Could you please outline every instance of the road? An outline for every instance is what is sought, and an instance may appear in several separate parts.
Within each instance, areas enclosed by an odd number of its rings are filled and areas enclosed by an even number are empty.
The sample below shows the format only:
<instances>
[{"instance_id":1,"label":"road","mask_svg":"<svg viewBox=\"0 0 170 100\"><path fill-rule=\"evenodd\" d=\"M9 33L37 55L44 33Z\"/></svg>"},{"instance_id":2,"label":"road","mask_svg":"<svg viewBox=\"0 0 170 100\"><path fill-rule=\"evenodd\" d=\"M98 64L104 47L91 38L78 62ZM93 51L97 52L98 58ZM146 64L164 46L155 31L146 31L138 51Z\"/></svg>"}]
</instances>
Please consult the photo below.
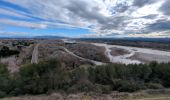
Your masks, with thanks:
<instances>
[{"instance_id":1,"label":"road","mask_svg":"<svg viewBox=\"0 0 170 100\"><path fill-rule=\"evenodd\" d=\"M31 64L37 64L38 62L38 48L40 44L39 42L34 48L34 51L33 49L32 55Z\"/></svg>"}]
</instances>

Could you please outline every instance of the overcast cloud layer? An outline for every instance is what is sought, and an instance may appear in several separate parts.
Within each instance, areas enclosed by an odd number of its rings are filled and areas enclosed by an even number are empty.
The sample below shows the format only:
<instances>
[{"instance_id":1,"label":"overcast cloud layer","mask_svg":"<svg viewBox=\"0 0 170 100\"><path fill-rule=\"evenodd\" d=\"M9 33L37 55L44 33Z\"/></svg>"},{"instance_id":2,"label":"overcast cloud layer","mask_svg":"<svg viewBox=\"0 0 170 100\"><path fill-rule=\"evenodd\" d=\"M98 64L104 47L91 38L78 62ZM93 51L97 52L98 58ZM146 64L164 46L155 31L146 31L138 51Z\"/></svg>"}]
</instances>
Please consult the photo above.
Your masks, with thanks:
<instances>
[{"instance_id":1,"label":"overcast cloud layer","mask_svg":"<svg viewBox=\"0 0 170 100\"><path fill-rule=\"evenodd\" d=\"M81 36L92 37L102 36L105 37L162 37L170 37L170 0L0 0L0 16L7 16L0 18L0 24L10 25L14 26L30 28L36 29L57 28L66 28L70 29L75 28L87 29L91 32ZM5 6L1 4L5 4Z\"/></svg>"}]
</instances>

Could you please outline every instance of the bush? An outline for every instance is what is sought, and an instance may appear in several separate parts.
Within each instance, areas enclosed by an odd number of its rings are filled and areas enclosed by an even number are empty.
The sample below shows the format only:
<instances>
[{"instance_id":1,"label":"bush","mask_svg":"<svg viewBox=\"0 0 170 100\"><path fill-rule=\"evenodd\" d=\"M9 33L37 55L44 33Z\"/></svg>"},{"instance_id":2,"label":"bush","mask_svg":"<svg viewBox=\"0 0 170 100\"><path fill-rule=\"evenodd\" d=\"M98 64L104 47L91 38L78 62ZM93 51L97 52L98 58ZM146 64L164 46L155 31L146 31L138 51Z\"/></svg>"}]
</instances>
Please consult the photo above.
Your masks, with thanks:
<instances>
[{"instance_id":1,"label":"bush","mask_svg":"<svg viewBox=\"0 0 170 100\"><path fill-rule=\"evenodd\" d=\"M3 92L7 93L10 92L13 88L13 84L11 78L9 77L9 73L7 69L7 66L6 66L2 64L0 64L0 91Z\"/></svg>"},{"instance_id":2,"label":"bush","mask_svg":"<svg viewBox=\"0 0 170 100\"><path fill-rule=\"evenodd\" d=\"M21 67L19 75L19 79L21 83L19 84L22 86L22 90L27 93L32 94L38 94L45 93L50 90L57 90L63 87L67 82L68 75L67 74L60 65L60 63L55 61L51 61L49 62L42 62L38 64L32 64L26 65Z\"/></svg>"},{"instance_id":3,"label":"bush","mask_svg":"<svg viewBox=\"0 0 170 100\"><path fill-rule=\"evenodd\" d=\"M88 82L84 83L78 83L73 85L72 87L68 88L67 92L70 93L74 93L83 92L87 92L94 91L95 87L92 83Z\"/></svg>"},{"instance_id":4,"label":"bush","mask_svg":"<svg viewBox=\"0 0 170 100\"><path fill-rule=\"evenodd\" d=\"M107 94L111 92L112 90L110 85L103 85L97 84L96 86L95 84L95 88L94 91L98 93L102 93Z\"/></svg>"},{"instance_id":5,"label":"bush","mask_svg":"<svg viewBox=\"0 0 170 100\"><path fill-rule=\"evenodd\" d=\"M7 95L6 92L2 91L0 91L0 98L2 98L6 96Z\"/></svg>"},{"instance_id":6,"label":"bush","mask_svg":"<svg viewBox=\"0 0 170 100\"><path fill-rule=\"evenodd\" d=\"M0 57L7 57L13 55L18 55L20 52L17 50L10 50L9 47L3 46L1 50L0 51Z\"/></svg>"},{"instance_id":7,"label":"bush","mask_svg":"<svg viewBox=\"0 0 170 100\"><path fill-rule=\"evenodd\" d=\"M138 83L126 81L121 81L120 86L118 89L118 91L123 92L132 92L136 91L140 89L140 85L136 84Z\"/></svg>"},{"instance_id":8,"label":"bush","mask_svg":"<svg viewBox=\"0 0 170 100\"><path fill-rule=\"evenodd\" d=\"M90 68L88 69L89 73L89 80L94 83L105 85L109 85L112 86L113 90L126 91L130 92L141 89L148 88L150 88L146 86L145 88L145 83L153 83L156 85L152 85L153 87L153 88L157 86L157 88L161 88L162 87L157 85L154 83L159 83L161 85L166 87L170 87L170 64L168 63L163 63L159 64L155 62L152 62L152 63L148 65L144 64L138 64L140 65L135 64L127 65L118 64L114 64L102 66L98 66L94 68Z\"/></svg>"},{"instance_id":9,"label":"bush","mask_svg":"<svg viewBox=\"0 0 170 100\"><path fill-rule=\"evenodd\" d=\"M155 83L147 83L146 86L148 89L160 89L164 88L161 84Z\"/></svg>"},{"instance_id":10,"label":"bush","mask_svg":"<svg viewBox=\"0 0 170 100\"><path fill-rule=\"evenodd\" d=\"M9 73L6 66L2 64L0 64L0 97L3 97L7 95L13 96L27 94L39 94L50 93L50 91L65 91L69 93L86 92L95 91L93 92L104 93L110 93L110 91L115 90L123 92L133 92L142 89L160 89L164 87L170 87L170 63L163 63L159 64L154 62L148 65L144 64L135 65L112 64L106 65L101 66L89 67L88 68L84 67L77 68L73 70L67 70L63 67L61 66L60 62L53 60L52 60L45 62L41 62L37 64L27 64L20 67L20 72L17 74L13 76L9 75Z\"/></svg>"}]
</instances>

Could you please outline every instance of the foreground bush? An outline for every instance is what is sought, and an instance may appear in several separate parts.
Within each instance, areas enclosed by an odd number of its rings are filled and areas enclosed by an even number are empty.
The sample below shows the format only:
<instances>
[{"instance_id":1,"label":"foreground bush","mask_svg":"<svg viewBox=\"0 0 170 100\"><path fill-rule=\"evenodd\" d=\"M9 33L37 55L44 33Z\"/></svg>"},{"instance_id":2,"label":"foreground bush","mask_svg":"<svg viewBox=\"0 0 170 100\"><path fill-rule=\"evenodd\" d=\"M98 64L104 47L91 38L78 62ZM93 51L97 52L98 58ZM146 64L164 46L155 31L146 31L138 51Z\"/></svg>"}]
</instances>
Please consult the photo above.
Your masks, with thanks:
<instances>
[{"instance_id":1,"label":"foreground bush","mask_svg":"<svg viewBox=\"0 0 170 100\"><path fill-rule=\"evenodd\" d=\"M12 82L9 76L8 69L7 71L7 66L6 66L2 64L0 64L0 97L6 96L13 88Z\"/></svg>"},{"instance_id":2,"label":"foreground bush","mask_svg":"<svg viewBox=\"0 0 170 100\"><path fill-rule=\"evenodd\" d=\"M0 97L9 96L13 96L27 94L40 94L49 93L52 91L63 91L67 93L88 92L92 92L90 91L101 93L110 93L110 91L115 91L115 90L123 92L133 92L142 89L156 89L169 88L170 86L170 63L164 64L166 63L159 64L154 62L148 65L143 64L137 65L133 65L113 64L100 66L90 67L85 67L87 66L76 68L73 70L69 70L63 67L61 63L57 61L53 60L46 62L41 62L38 64L28 64L21 66L20 71L18 74L13 76L9 75L8 71L5 65L0 64Z\"/></svg>"},{"instance_id":3,"label":"foreground bush","mask_svg":"<svg viewBox=\"0 0 170 100\"><path fill-rule=\"evenodd\" d=\"M21 67L18 80L20 80L20 86L22 86L22 88L21 88L24 92L32 94L38 94L45 93L50 90L57 90L63 87L63 85L67 83L67 81L69 81L66 71L62 68L59 62L54 61L50 61L47 63L48 62L44 63L34 64L28 65Z\"/></svg>"},{"instance_id":4,"label":"foreground bush","mask_svg":"<svg viewBox=\"0 0 170 100\"><path fill-rule=\"evenodd\" d=\"M170 87L170 63L164 64L166 63L157 64L159 63L154 62L148 65L143 64L137 65L130 65L114 64L103 66L98 66L94 68L90 68L88 69L89 73L89 80L94 83L105 85L109 85L112 86L113 90L124 91L132 92L137 90L149 88L153 89L157 89L165 87Z\"/></svg>"}]
</instances>

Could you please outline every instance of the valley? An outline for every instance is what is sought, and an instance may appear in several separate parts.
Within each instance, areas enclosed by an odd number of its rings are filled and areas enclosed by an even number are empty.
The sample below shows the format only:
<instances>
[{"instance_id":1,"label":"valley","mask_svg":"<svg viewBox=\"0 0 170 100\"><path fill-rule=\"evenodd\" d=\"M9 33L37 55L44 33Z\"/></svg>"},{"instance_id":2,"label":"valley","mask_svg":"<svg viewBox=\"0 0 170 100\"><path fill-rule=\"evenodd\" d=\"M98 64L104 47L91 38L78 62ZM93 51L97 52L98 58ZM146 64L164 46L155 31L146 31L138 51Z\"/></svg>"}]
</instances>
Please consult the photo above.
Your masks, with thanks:
<instances>
[{"instance_id":1,"label":"valley","mask_svg":"<svg viewBox=\"0 0 170 100\"><path fill-rule=\"evenodd\" d=\"M158 96L156 91L165 91L166 94L169 94L169 72L170 52L167 50L165 50L127 46L109 44L105 42L93 42L70 39L33 39L31 40L24 40L25 43L30 45L19 45L20 40L6 40L2 41L1 47L6 46L5 48L11 48L8 50L14 50L19 51L19 54L13 54L6 57L1 57L0 61L1 61L0 69L7 76L3 77L4 74L0 74L0 79L3 78L5 84L0 85L3 89L0 93L0 97L11 96L8 98L3 99L6 100L25 100L31 98L30 100L40 99L45 100L46 97L51 100L55 100L54 98L61 100L65 99L68 100L81 99L85 99L89 98L90 100L96 98L103 100L106 98L109 100L113 99L126 100L132 99L137 100L144 99L142 98L149 99L155 98L166 99L170 97L160 92ZM5 82L11 82L12 86L8 84ZM26 94L30 94L30 96L26 96L24 91L26 91ZM7 89L12 92L7 92L6 88ZM12 96L20 96L18 97L11 97ZM64 94L60 92L63 90ZM166 73L162 73L163 70ZM15 43L15 45L11 44Z\"/></svg>"}]
</instances>

